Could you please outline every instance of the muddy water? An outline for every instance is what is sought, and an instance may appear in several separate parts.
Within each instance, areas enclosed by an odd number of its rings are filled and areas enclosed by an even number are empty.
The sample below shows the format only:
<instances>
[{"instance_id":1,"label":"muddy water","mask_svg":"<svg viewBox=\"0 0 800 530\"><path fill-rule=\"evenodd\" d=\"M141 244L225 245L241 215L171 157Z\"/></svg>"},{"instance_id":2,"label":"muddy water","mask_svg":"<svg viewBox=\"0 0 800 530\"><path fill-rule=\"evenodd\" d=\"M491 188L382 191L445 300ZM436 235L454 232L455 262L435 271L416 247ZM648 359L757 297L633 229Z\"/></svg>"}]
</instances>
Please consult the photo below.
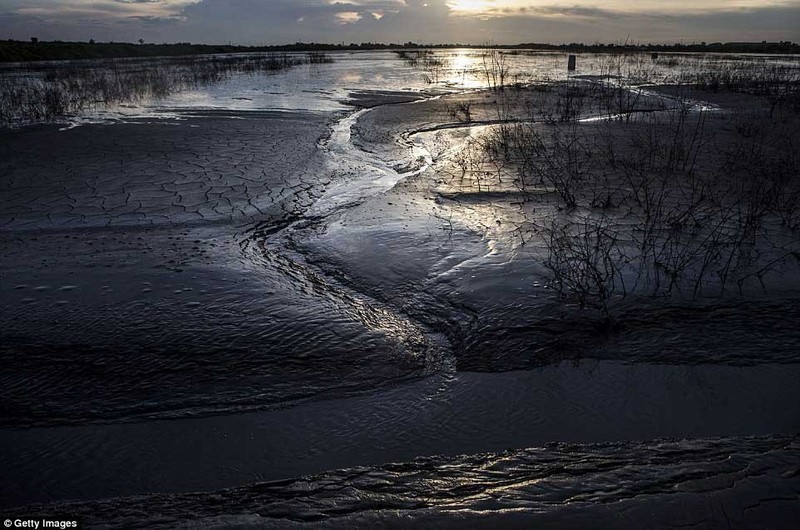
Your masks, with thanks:
<instances>
[{"instance_id":1,"label":"muddy water","mask_svg":"<svg viewBox=\"0 0 800 530\"><path fill-rule=\"evenodd\" d=\"M276 113L237 109L183 113L180 120L135 120L110 126L88 125L61 132L45 127L4 134L0 242L3 252L2 301L2 409L0 489L4 506L166 492L161 502L179 519L198 509L177 494L226 488L356 466L374 466L438 454L454 456L561 442L594 442L723 436L723 450L754 458L747 435L791 435L799 430L798 397L795 336L774 319L787 308L765 305L738 314L742 323L757 314L759 326L738 328L728 342L697 338L725 331L714 309L683 321L662 308L649 314L631 307L640 320L623 339L580 349L590 360L564 362L536 355L553 337L582 324L556 318L551 295L534 278L538 268L479 229L498 222L492 211L474 207L475 224L459 223L429 185L436 152L431 143L386 133L386 116L435 123L426 102L398 104L396 95L374 94L371 110ZM797 449L779 436L769 468L779 475L791 472ZM634 473L653 448L630 443L618 474ZM531 487L523 476L506 506L530 506ZM378 468L414 506L417 486ZM479 466L467 457L447 462L481 482ZM653 465L651 482L668 484L676 469ZM606 487L602 502L629 498ZM293 506L288 518L302 519L307 507ZM385 149L369 144L372 137L392 140ZM595 481L618 481L598 467ZM556 495L560 485L549 484L542 495ZM100 505L72 509L102 514ZM56 146L42 154L44 141Z\"/></svg>"}]
</instances>

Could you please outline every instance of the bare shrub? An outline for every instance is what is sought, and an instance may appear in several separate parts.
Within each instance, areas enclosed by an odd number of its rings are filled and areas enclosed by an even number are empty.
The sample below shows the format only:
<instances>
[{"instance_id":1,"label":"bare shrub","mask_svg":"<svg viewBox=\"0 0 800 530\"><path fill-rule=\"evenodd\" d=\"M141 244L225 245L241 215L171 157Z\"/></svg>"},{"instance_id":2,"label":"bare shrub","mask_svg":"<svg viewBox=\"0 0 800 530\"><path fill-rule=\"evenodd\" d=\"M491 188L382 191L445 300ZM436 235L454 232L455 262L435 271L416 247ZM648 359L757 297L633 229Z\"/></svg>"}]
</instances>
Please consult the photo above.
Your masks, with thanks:
<instances>
[{"instance_id":1,"label":"bare shrub","mask_svg":"<svg viewBox=\"0 0 800 530\"><path fill-rule=\"evenodd\" d=\"M573 208L577 205L579 189L588 174L593 155L586 138L582 133L579 125L574 123L557 126L544 126L533 123L521 123L505 126L506 136L506 157L516 163L521 184L524 190L531 183L541 183L552 187L559 196L566 207Z\"/></svg>"},{"instance_id":2,"label":"bare shrub","mask_svg":"<svg viewBox=\"0 0 800 530\"><path fill-rule=\"evenodd\" d=\"M765 276L794 252L797 246L779 244L768 236L770 220L780 219L785 227L796 227L799 203L797 134L778 126L766 113L751 123L738 123L734 138L718 138L707 129L708 114L687 104L675 109L652 114L650 119L622 126L609 121L590 127L573 122L562 124L521 123L500 125L496 130L493 143L486 144L491 159L502 152L509 167L516 172L524 194L537 183L552 187L562 204L580 219L550 224L543 231L548 256L545 265L551 282L563 297L575 300L580 307L595 307L610 319L612 299L630 294L671 297L677 293L694 297L706 294L713 284L721 295L734 286L741 292L745 281L758 280L762 285ZM618 290L624 274L631 278L629 289Z\"/></svg>"},{"instance_id":3,"label":"bare shrub","mask_svg":"<svg viewBox=\"0 0 800 530\"><path fill-rule=\"evenodd\" d=\"M563 299L573 301L582 309L591 308L600 310L606 319L611 319L610 304L617 290L626 291L620 267L627 261L621 245L618 231L613 227L612 220L604 215L594 216L590 214L575 220L564 222L553 220L543 230L547 254L543 262L551 277L551 284Z\"/></svg>"},{"instance_id":4,"label":"bare shrub","mask_svg":"<svg viewBox=\"0 0 800 530\"><path fill-rule=\"evenodd\" d=\"M445 111L454 119L459 122L470 123L472 122L471 107L471 103L466 101L459 101L453 104L447 103L445 105Z\"/></svg>"},{"instance_id":5,"label":"bare shrub","mask_svg":"<svg viewBox=\"0 0 800 530\"><path fill-rule=\"evenodd\" d=\"M486 49L481 53L482 66L483 72L490 90L495 91L502 91L505 87L510 70L506 62L506 56L502 51L495 49Z\"/></svg>"}]
</instances>

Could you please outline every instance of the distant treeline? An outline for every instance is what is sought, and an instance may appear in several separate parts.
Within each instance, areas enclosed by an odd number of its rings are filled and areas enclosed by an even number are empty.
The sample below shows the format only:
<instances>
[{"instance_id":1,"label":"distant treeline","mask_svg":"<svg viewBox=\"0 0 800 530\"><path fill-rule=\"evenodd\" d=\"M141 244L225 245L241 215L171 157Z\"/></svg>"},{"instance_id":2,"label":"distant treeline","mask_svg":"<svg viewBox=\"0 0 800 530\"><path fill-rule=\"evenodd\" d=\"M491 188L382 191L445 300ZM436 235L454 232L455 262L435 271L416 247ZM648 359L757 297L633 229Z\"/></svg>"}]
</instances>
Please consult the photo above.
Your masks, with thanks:
<instances>
[{"instance_id":1,"label":"distant treeline","mask_svg":"<svg viewBox=\"0 0 800 530\"><path fill-rule=\"evenodd\" d=\"M521 44L515 47L536 47L540 49L552 49L593 52L614 50L670 53L693 52L720 53L756 53L779 54L800 54L800 45L789 41L771 42L764 41L760 42L700 43L684 44L639 44L635 45L627 44L594 44L590 45L575 43L560 45Z\"/></svg>"},{"instance_id":2,"label":"distant treeline","mask_svg":"<svg viewBox=\"0 0 800 530\"><path fill-rule=\"evenodd\" d=\"M464 44L443 44L433 45L410 42L402 44L360 43L338 44L300 43L276 46L203 45L186 43L165 44L129 43L64 42L60 41L41 42L34 38L29 41L18 41L14 40L0 41L0 62L9 62L138 57L172 56L258 52L381 50L420 48L448 49L466 47L488 47ZM516 45L499 45L490 47L509 49L527 49L584 52L613 52L638 51L672 53L677 52L760 53L785 54L800 54L800 45L788 41L774 42L747 43L651 44L581 44L577 43L563 44L524 43Z\"/></svg>"}]
</instances>

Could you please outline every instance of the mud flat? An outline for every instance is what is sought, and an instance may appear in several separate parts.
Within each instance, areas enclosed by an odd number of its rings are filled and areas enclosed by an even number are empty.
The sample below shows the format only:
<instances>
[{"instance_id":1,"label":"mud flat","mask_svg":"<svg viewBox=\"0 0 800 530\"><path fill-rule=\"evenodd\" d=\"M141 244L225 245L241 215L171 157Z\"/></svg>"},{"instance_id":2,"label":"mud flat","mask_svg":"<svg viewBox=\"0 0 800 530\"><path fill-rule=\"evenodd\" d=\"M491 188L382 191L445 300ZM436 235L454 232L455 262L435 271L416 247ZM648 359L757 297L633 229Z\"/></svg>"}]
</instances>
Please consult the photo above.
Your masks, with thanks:
<instances>
[{"instance_id":1,"label":"mud flat","mask_svg":"<svg viewBox=\"0 0 800 530\"><path fill-rule=\"evenodd\" d=\"M389 345L401 337L405 323L377 317L370 323L372 308L355 294L330 292L317 298L326 285L301 268L292 269L292 261L247 253L251 229L285 225L302 214L331 181L316 143L326 134L327 116L260 113L220 117L211 115L152 123L90 125L64 131L46 127L3 133L3 278L3 354L3 424L22 425L102 421L244 409L306 398L317 393L358 391L389 380L422 373L425 364L406 357L406 348ZM359 372L372 381L363 386L338 370ZM366 357L374 356L384 368L370 367ZM294 382L288 372L306 374ZM342 362L331 362L338 348ZM394 326L391 334L376 328Z\"/></svg>"},{"instance_id":2,"label":"mud flat","mask_svg":"<svg viewBox=\"0 0 800 530\"><path fill-rule=\"evenodd\" d=\"M633 265L611 276L645 288L582 304L552 279L552 220L614 219L613 230L633 232L642 222L633 206L565 206L557 189L545 182L525 181L519 160L506 160L490 149L502 126L516 123L556 138L567 122L586 139L612 139L621 153L632 153L651 116L685 111L684 123L703 123L723 144L741 133L720 101L709 116L697 94L691 104L650 91L634 93L622 120L593 92L564 116L564 102L576 85L555 84L505 92L478 91L422 99L419 94L359 93L350 102L360 110L346 113L194 112L167 119L84 126L64 131L45 126L0 133L0 249L3 253L0 367L3 506L15 511L78 515L94 526L304 527L518 526L544 524L567 528L592 523L621 528L768 524L772 528L792 528L797 524L800 336L796 303L800 295L792 227L765 218L758 257L781 255L731 290L703 280L701 297L689 289L656 292ZM620 190L609 171L603 181L587 176L577 194L598 192L597 181ZM706 151L696 156L700 166L713 164Z\"/></svg>"}]
</instances>

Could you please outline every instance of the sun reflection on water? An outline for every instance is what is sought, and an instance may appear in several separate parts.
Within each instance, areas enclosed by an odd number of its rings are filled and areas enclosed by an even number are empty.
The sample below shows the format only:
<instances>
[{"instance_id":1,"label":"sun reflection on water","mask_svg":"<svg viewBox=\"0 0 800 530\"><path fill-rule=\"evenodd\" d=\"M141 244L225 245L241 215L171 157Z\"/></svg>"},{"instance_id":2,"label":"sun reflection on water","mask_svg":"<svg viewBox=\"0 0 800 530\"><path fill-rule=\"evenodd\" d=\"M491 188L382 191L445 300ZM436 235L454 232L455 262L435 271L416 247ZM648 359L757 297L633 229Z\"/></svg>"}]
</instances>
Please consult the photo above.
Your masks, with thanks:
<instances>
[{"instance_id":1,"label":"sun reflection on water","mask_svg":"<svg viewBox=\"0 0 800 530\"><path fill-rule=\"evenodd\" d=\"M452 86L457 86L461 88L479 88L486 84L481 81L482 77L482 63L479 55L475 51L465 50L455 50L450 55L445 57L447 67L446 74L443 79L445 85Z\"/></svg>"}]
</instances>

